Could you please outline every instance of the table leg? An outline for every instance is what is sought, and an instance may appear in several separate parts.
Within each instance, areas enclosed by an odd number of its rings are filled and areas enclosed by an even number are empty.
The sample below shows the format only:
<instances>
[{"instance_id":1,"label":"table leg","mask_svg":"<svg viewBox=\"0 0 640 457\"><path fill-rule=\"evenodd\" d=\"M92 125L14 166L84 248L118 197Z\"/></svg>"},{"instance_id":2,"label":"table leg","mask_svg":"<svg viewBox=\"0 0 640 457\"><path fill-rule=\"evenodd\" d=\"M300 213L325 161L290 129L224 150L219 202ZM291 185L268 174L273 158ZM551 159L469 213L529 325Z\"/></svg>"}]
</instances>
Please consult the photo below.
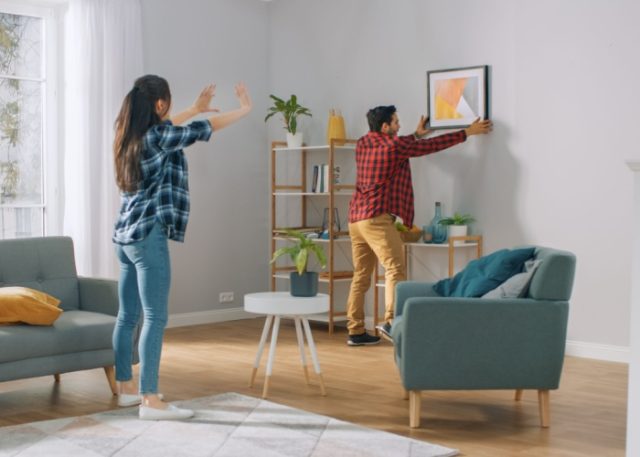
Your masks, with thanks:
<instances>
[{"instance_id":1,"label":"table leg","mask_svg":"<svg viewBox=\"0 0 640 457\"><path fill-rule=\"evenodd\" d=\"M268 334L270 328L273 320L273 315L268 315L266 318L261 337L259 344L257 355L254 363L250 380L249 387L253 387L255 379L262 355L264 347Z\"/></svg>"},{"instance_id":2,"label":"table leg","mask_svg":"<svg viewBox=\"0 0 640 457\"><path fill-rule=\"evenodd\" d=\"M301 318L297 316L294 316L295 327L296 331L297 340L299 348L301 360L302 365L307 385L310 383L309 378L308 369L307 365L306 360L304 345L304 339L301 326Z\"/></svg>"},{"instance_id":3,"label":"table leg","mask_svg":"<svg viewBox=\"0 0 640 457\"><path fill-rule=\"evenodd\" d=\"M265 382L263 390L262 398L267 398L270 380L272 374L273 362L275 354L278 335L280 323L280 316L276 315L275 320L273 327L269 352Z\"/></svg>"},{"instance_id":4,"label":"table leg","mask_svg":"<svg viewBox=\"0 0 640 457\"><path fill-rule=\"evenodd\" d=\"M313 362L315 371L319 378L320 382L321 394L326 397L326 392L324 382L321 371L316 350L316 348L308 321L306 318L301 318L302 322L311 354L312 362Z\"/></svg>"}]
</instances>

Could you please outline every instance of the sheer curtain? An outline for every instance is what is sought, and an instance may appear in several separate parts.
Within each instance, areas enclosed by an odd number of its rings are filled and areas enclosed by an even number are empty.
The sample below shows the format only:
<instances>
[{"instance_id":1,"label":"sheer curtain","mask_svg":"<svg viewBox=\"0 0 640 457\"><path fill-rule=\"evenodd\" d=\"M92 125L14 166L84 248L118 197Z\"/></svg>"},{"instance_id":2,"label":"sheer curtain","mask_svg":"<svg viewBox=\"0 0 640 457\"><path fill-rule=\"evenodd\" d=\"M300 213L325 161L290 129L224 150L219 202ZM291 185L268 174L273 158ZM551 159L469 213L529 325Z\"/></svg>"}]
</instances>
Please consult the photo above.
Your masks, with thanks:
<instances>
[{"instance_id":1,"label":"sheer curtain","mask_svg":"<svg viewBox=\"0 0 640 457\"><path fill-rule=\"evenodd\" d=\"M74 239L77 268L80 275L116 278L118 269L111 238L119 203L119 196L113 173L112 145L114 133L114 122L123 99L137 77L143 73L142 50L141 9L139 0L70 0L65 22L65 78L64 233Z\"/></svg>"}]
</instances>

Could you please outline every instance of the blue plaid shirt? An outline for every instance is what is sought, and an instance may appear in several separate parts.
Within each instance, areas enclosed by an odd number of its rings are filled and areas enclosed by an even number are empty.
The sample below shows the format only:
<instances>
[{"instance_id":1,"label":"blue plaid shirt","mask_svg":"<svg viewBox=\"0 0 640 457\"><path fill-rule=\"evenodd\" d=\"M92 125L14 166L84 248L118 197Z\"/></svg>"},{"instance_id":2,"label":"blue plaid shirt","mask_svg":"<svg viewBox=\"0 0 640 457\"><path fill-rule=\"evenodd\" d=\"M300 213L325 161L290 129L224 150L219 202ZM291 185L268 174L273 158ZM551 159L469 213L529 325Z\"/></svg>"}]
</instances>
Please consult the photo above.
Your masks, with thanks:
<instances>
[{"instance_id":1,"label":"blue plaid shirt","mask_svg":"<svg viewBox=\"0 0 640 457\"><path fill-rule=\"evenodd\" d=\"M157 220L164 226L170 239L183 242L188 221L190 205L188 182L188 170L186 158L182 149L198 141L208 141L213 131L209 120L193 121L185 126L174 126L169 120L152 127L144 135L141 166L141 179L136 192L122 192L121 197L121 206L113 237L114 242L120 244L129 244L146 239Z\"/></svg>"}]
</instances>

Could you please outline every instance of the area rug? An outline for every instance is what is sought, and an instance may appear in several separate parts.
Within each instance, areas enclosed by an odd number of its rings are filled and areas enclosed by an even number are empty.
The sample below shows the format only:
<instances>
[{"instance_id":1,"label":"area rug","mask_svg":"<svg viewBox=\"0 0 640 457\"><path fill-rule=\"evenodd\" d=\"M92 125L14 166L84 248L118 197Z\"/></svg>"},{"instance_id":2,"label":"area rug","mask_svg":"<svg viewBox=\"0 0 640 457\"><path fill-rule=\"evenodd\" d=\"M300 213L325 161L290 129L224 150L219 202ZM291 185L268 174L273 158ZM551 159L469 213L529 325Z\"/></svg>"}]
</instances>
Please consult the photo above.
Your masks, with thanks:
<instances>
[{"instance_id":1,"label":"area rug","mask_svg":"<svg viewBox=\"0 0 640 457\"><path fill-rule=\"evenodd\" d=\"M66 457L70 456L103 457L107 456L202 457L438 457L458 455L455 450L371 429L267 401L234 393L219 395L174 403L179 406L196 410L195 418L184 421L169 421L151 422L138 420L136 407L77 417L58 419L0 428L0 457Z\"/></svg>"}]
</instances>

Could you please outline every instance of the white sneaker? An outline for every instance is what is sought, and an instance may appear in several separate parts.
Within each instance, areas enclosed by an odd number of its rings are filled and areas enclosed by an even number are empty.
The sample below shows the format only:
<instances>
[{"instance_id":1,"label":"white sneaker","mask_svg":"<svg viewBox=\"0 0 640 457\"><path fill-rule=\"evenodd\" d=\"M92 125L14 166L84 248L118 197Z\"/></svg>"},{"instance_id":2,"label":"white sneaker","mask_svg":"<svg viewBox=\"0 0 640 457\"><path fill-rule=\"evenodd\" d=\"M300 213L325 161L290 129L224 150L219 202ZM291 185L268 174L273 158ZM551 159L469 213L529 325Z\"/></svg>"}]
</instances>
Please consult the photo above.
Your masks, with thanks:
<instances>
[{"instance_id":1,"label":"white sneaker","mask_svg":"<svg viewBox=\"0 0 640 457\"><path fill-rule=\"evenodd\" d=\"M138 394L118 394L118 400L117 404L121 407L126 407L133 406L141 404L142 400L142 395ZM160 393L156 394L161 401L165 397Z\"/></svg>"},{"instance_id":2,"label":"white sneaker","mask_svg":"<svg viewBox=\"0 0 640 457\"><path fill-rule=\"evenodd\" d=\"M139 406L139 419L144 420L177 420L190 418L194 416L194 410L182 409L170 404L166 409L160 409L143 406Z\"/></svg>"}]
</instances>

